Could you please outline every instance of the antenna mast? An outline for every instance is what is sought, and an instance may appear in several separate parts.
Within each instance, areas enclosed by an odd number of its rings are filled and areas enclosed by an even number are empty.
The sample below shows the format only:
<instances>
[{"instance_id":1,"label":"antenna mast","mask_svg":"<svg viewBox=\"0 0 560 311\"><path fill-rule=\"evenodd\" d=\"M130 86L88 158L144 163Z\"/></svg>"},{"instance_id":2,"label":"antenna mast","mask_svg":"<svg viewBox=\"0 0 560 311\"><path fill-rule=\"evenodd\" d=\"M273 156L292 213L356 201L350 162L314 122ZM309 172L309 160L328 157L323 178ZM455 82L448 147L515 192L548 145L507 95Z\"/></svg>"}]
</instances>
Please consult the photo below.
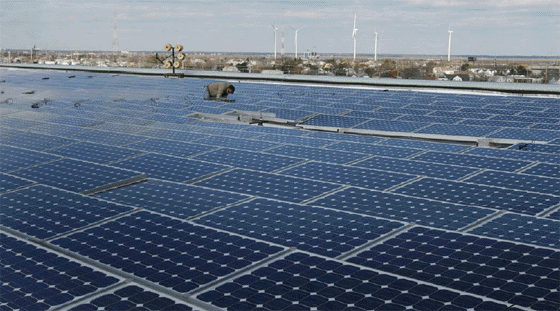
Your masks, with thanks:
<instances>
[{"instance_id":1,"label":"antenna mast","mask_svg":"<svg viewBox=\"0 0 560 311\"><path fill-rule=\"evenodd\" d=\"M113 39L112 41L113 55L116 56L118 52L119 48L117 33L116 14L115 10L114 12L113 21Z\"/></svg>"},{"instance_id":2,"label":"antenna mast","mask_svg":"<svg viewBox=\"0 0 560 311\"><path fill-rule=\"evenodd\" d=\"M454 31L448 30L449 34L448 52L448 63L451 59L451 42L452 32Z\"/></svg>"}]
</instances>

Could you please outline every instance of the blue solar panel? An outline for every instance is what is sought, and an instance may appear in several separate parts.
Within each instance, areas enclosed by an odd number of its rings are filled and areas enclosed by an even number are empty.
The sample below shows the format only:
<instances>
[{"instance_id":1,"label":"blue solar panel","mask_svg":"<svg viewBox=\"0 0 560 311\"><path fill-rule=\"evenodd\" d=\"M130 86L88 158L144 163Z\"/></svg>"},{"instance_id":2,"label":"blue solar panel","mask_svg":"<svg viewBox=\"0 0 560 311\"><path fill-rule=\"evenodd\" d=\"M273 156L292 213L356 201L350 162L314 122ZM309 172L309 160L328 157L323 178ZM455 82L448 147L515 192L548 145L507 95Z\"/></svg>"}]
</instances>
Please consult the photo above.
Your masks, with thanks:
<instances>
[{"instance_id":1,"label":"blue solar panel","mask_svg":"<svg viewBox=\"0 0 560 311\"><path fill-rule=\"evenodd\" d=\"M506 242L478 236L417 227L390 239L347 260L351 262L384 271L421 280L510 304L542 310L546 309L550 310L560 308L560 303L555 292L560 284L557 275L559 253L551 250ZM542 261L543 254L547 254L549 258Z\"/></svg>"},{"instance_id":2,"label":"blue solar panel","mask_svg":"<svg viewBox=\"0 0 560 311\"><path fill-rule=\"evenodd\" d=\"M560 249L560 241L558 238L560 235L560 222L556 220L537 218L529 216L510 213L506 213L490 221L472 229L469 233L512 241Z\"/></svg>"},{"instance_id":3,"label":"blue solar panel","mask_svg":"<svg viewBox=\"0 0 560 311\"><path fill-rule=\"evenodd\" d=\"M153 311L191 311L200 309L181 301L178 301L162 295L162 294L147 290L135 285L128 285L128 286L114 290L103 295L94 298L87 302L80 302L71 306L70 311L88 311L107 310L130 311L136 310Z\"/></svg>"},{"instance_id":4,"label":"blue solar panel","mask_svg":"<svg viewBox=\"0 0 560 311\"><path fill-rule=\"evenodd\" d=\"M244 203L221 210L196 220L198 223L228 231L237 233L286 246L331 257L336 257L402 226L404 224L395 222L320 208L262 199L257 199L252 201Z\"/></svg>"},{"instance_id":5,"label":"blue solar panel","mask_svg":"<svg viewBox=\"0 0 560 311\"><path fill-rule=\"evenodd\" d=\"M93 130L85 133L79 134L72 138L93 142L102 142L107 145L122 146L131 143L138 142L142 140L146 139L146 137L117 132L103 131L97 130Z\"/></svg>"},{"instance_id":6,"label":"blue solar panel","mask_svg":"<svg viewBox=\"0 0 560 311\"><path fill-rule=\"evenodd\" d=\"M441 163L468 167L492 169L512 172L522 168L532 163L528 161L513 160L480 156L465 154L460 154L440 152L426 152L428 153L421 154L412 158L413 160L437 163Z\"/></svg>"},{"instance_id":7,"label":"blue solar panel","mask_svg":"<svg viewBox=\"0 0 560 311\"><path fill-rule=\"evenodd\" d=\"M158 154L147 154L114 163L113 162L112 166L143 173L149 177L171 181L182 182L191 182L198 179L209 176L229 168L228 166L182 158Z\"/></svg>"},{"instance_id":8,"label":"blue solar panel","mask_svg":"<svg viewBox=\"0 0 560 311\"><path fill-rule=\"evenodd\" d=\"M13 175L39 182L43 184L71 191L80 192L88 192L95 191L103 187L110 187L126 183L143 178L142 174L135 172L97 164L69 159L63 159L56 161L24 169L10 173Z\"/></svg>"},{"instance_id":9,"label":"blue solar panel","mask_svg":"<svg viewBox=\"0 0 560 311\"><path fill-rule=\"evenodd\" d=\"M6 192L7 191L12 190L31 185L33 182L28 180L19 178L17 177L2 173L0 173L0 193Z\"/></svg>"},{"instance_id":10,"label":"blue solar panel","mask_svg":"<svg viewBox=\"0 0 560 311\"><path fill-rule=\"evenodd\" d=\"M480 137L484 137L489 134L494 132L499 129L498 127L482 126L456 125L438 124L434 124L416 131L418 133L437 134L446 135L465 136Z\"/></svg>"},{"instance_id":11,"label":"blue solar panel","mask_svg":"<svg viewBox=\"0 0 560 311\"><path fill-rule=\"evenodd\" d=\"M207 145L212 145L216 146L225 147L250 151L259 151L264 149L268 149L278 145L277 143L239 138L232 137L218 136L208 136L210 137L203 138L196 141L196 143Z\"/></svg>"},{"instance_id":12,"label":"blue solar panel","mask_svg":"<svg viewBox=\"0 0 560 311\"><path fill-rule=\"evenodd\" d=\"M302 161L302 159L288 157L269 154L231 149L227 148L216 150L194 157L194 159L211 162L234 166L240 168L245 168L269 172L293 165Z\"/></svg>"},{"instance_id":13,"label":"blue solar panel","mask_svg":"<svg viewBox=\"0 0 560 311\"><path fill-rule=\"evenodd\" d=\"M200 133L180 131L161 129L152 129L141 133L142 135L152 137L159 139L163 139L181 141L192 141L203 138L208 136Z\"/></svg>"},{"instance_id":14,"label":"blue solar panel","mask_svg":"<svg viewBox=\"0 0 560 311\"><path fill-rule=\"evenodd\" d=\"M560 155L560 146L556 145L536 144L517 143L507 148L509 149L534 152L543 153L549 153L556 154Z\"/></svg>"},{"instance_id":15,"label":"blue solar panel","mask_svg":"<svg viewBox=\"0 0 560 311\"><path fill-rule=\"evenodd\" d=\"M331 164L315 162L309 162L298 166L284 170L280 174L312 179L341 184L362 187L371 189L384 190L416 178L418 176L412 175L395 173L356 167Z\"/></svg>"},{"instance_id":16,"label":"blue solar panel","mask_svg":"<svg viewBox=\"0 0 560 311\"><path fill-rule=\"evenodd\" d=\"M301 120L314 115L316 113L303 110L296 109L276 108L270 108L263 110L263 112L268 113L274 113L276 118L288 120L295 121Z\"/></svg>"},{"instance_id":17,"label":"blue solar panel","mask_svg":"<svg viewBox=\"0 0 560 311\"><path fill-rule=\"evenodd\" d=\"M528 152L517 150L504 149L484 148L473 148L465 153L469 154L478 155L492 157L508 159L517 160L536 161L540 162L555 163L560 164L560 155L551 154L547 154L535 152L528 151Z\"/></svg>"},{"instance_id":18,"label":"blue solar panel","mask_svg":"<svg viewBox=\"0 0 560 311\"><path fill-rule=\"evenodd\" d=\"M528 128L534 123L526 122L515 122L511 121L491 120L466 119L466 120L460 122L459 124L464 125L479 126L496 127L501 127L522 128Z\"/></svg>"},{"instance_id":19,"label":"blue solar panel","mask_svg":"<svg viewBox=\"0 0 560 311\"><path fill-rule=\"evenodd\" d=\"M426 122L409 122L405 121L375 120L370 120L353 128L360 129L382 131L405 132L413 132L430 124Z\"/></svg>"},{"instance_id":20,"label":"blue solar panel","mask_svg":"<svg viewBox=\"0 0 560 311\"><path fill-rule=\"evenodd\" d=\"M369 112L359 111L352 111L345 114L343 115L347 116L358 117L370 119L392 120L394 120L403 116L403 115L399 114L389 113Z\"/></svg>"},{"instance_id":21,"label":"blue solar panel","mask_svg":"<svg viewBox=\"0 0 560 311\"><path fill-rule=\"evenodd\" d=\"M270 245L246 238L187 223L167 217L146 212L140 212L52 241L56 245L133 275L181 293L186 293L269 257L283 250L281 247ZM127 247L121 247L122 243L127 243Z\"/></svg>"},{"instance_id":22,"label":"blue solar panel","mask_svg":"<svg viewBox=\"0 0 560 311\"><path fill-rule=\"evenodd\" d=\"M442 201L479 206L527 214L535 215L555 205L560 203L560 197L541 194L528 193L524 191L514 190L484 185L479 185L470 183L439 180L428 178L424 178L392 191L402 194L432 199Z\"/></svg>"},{"instance_id":23,"label":"blue solar panel","mask_svg":"<svg viewBox=\"0 0 560 311\"><path fill-rule=\"evenodd\" d=\"M424 310L501 310L507 308L507 304L486 301L478 297L440 288L415 281L340 262L298 252L295 252L248 273L239 276L227 283L196 296L199 299L223 309L232 310L250 310L254 309L273 310Z\"/></svg>"},{"instance_id":24,"label":"blue solar panel","mask_svg":"<svg viewBox=\"0 0 560 311\"><path fill-rule=\"evenodd\" d=\"M0 145L0 158L2 159L0 162L0 172L8 172L38 164L60 159L60 157L53 155L45 153L38 152L4 145Z\"/></svg>"},{"instance_id":25,"label":"blue solar panel","mask_svg":"<svg viewBox=\"0 0 560 311\"><path fill-rule=\"evenodd\" d=\"M334 132L326 132L316 131L308 134L307 136L309 137L326 139L338 141L358 142L372 144L380 142L386 140L385 138L375 137L377 136L362 135L350 134Z\"/></svg>"},{"instance_id":26,"label":"blue solar panel","mask_svg":"<svg viewBox=\"0 0 560 311\"><path fill-rule=\"evenodd\" d=\"M197 154L216 149L217 147L198 144L189 142L175 141L166 140L158 139L148 139L140 142L130 144L125 146L128 148L163 154L167 155L171 155L181 157L189 157Z\"/></svg>"},{"instance_id":27,"label":"blue solar panel","mask_svg":"<svg viewBox=\"0 0 560 311\"><path fill-rule=\"evenodd\" d=\"M317 147L322 147L333 143L333 141L324 139L292 135L281 135L269 134L253 138L256 140L260 140L264 141L277 143L282 144L289 144L302 146Z\"/></svg>"},{"instance_id":28,"label":"blue solar panel","mask_svg":"<svg viewBox=\"0 0 560 311\"><path fill-rule=\"evenodd\" d=\"M92 129L73 126L68 126L57 124L46 124L44 125L36 126L28 130L36 133L50 135L70 138L77 135L89 132Z\"/></svg>"},{"instance_id":29,"label":"blue solar panel","mask_svg":"<svg viewBox=\"0 0 560 311\"><path fill-rule=\"evenodd\" d=\"M350 128L362 123L369 119L364 118L345 116L336 116L330 115L320 114L302 123L303 125L308 126L319 126L339 128Z\"/></svg>"},{"instance_id":30,"label":"blue solar panel","mask_svg":"<svg viewBox=\"0 0 560 311\"><path fill-rule=\"evenodd\" d=\"M560 178L560 165L548 164L544 163L540 163L527 169L522 171L525 174L535 175L546 176L556 178Z\"/></svg>"},{"instance_id":31,"label":"blue solar panel","mask_svg":"<svg viewBox=\"0 0 560 311\"><path fill-rule=\"evenodd\" d=\"M315 201L308 204L326 207L344 211L347 211L406 222L419 224L432 227L452 229L459 229L473 224L490 215L495 213L495 211L488 209L435 201L414 197L408 197L396 194L356 188L351 187L337 192Z\"/></svg>"},{"instance_id":32,"label":"blue solar panel","mask_svg":"<svg viewBox=\"0 0 560 311\"><path fill-rule=\"evenodd\" d=\"M419 161L390 158L380 157L372 157L354 164L351 166L363 167L373 169L410 174L421 176L426 176L445 179L456 180L479 171L479 169L434 163L428 163Z\"/></svg>"},{"instance_id":33,"label":"blue solar panel","mask_svg":"<svg viewBox=\"0 0 560 311\"><path fill-rule=\"evenodd\" d=\"M500 172L487 170L468 178L463 181L472 183L490 185L494 186L528 191L556 195L560 194L560 178L553 178L515 173Z\"/></svg>"},{"instance_id":34,"label":"blue solar panel","mask_svg":"<svg viewBox=\"0 0 560 311\"><path fill-rule=\"evenodd\" d=\"M77 142L76 140L60 137L29 132L13 135L6 137L2 136L2 144L18 147L41 151L62 146L70 144Z\"/></svg>"},{"instance_id":35,"label":"blue solar panel","mask_svg":"<svg viewBox=\"0 0 560 311\"><path fill-rule=\"evenodd\" d=\"M324 162L331 163L343 164L355 161L367 157L364 154L318 148L307 147L303 146L287 145L286 145L266 150L265 153L277 154L279 155L292 156L297 155L298 158L303 158L311 160Z\"/></svg>"},{"instance_id":36,"label":"blue solar panel","mask_svg":"<svg viewBox=\"0 0 560 311\"><path fill-rule=\"evenodd\" d=\"M78 142L78 143L57 148L49 150L49 153L55 154L57 155L96 163L105 164L138 155L143 153L142 151L131 149L99 144L88 142Z\"/></svg>"},{"instance_id":37,"label":"blue solar panel","mask_svg":"<svg viewBox=\"0 0 560 311\"><path fill-rule=\"evenodd\" d=\"M100 290L107 288L120 281L115 277L106 274L46 250L4 234L0 232L0 275L2 275L0 310L60 310L63 304L76 300Z\"/></svg>"},{"instance_id":38,"label":"blue solar panel","mask_svg":"<svg viewBox=\"0 0 560 311\"><path fill-rule=\"evenodd\" d=\"M403 116L398 118L398 121L409 121L416 122L433 123L454 124L459 123L459 122L464 119L457 118L441 117L429 116L421 115L423 116L413 115L405 115Z\"/></svg>"},{"instance_id":39,"label":"blue solar panel","mask_svg":"<svg viewBox=\"0 0 560 311\"><path fill-rule=\"evenodd\" d=\"M401 147L396 147L380 145L348 142L341 142L326 146L325 148L335 150L342 150L346 151L362 153L366 154L396 158L407 158L413 155L421 152L421 150L417 149Z\"/></svg>"},{"instance_id":40,"label":"blue solar panel","mask_svg":"<svg viewBox=\"0 0 560 311\"><path fill-rule=\"evenodd\" d=\"M97 197L107 200L153 211L156 211L160 213L185 219L210 210L228 205L249 198L247 196L234 193L208 189L190 185L178 184L169 182L153 180L148 181L96 194Z\"/></svg>"},{"instance_id":41,"label":"blue solar panel","mask_svg":"<svg viewBox=\"0 0 560 311\"><path fill-rule=\"evenodd\" d=\"M253 195L298 203L308 200L339 188L340 186L313 180L303 179L275 174L271 174L246 170L236 169L196 183L196 185L217 189Z\"/></svg>"},{"instance_id":42,"label":"blue solar panel","mask_svg":"<svg viewBox=\"0 0 560 311\"><path fill-rule=\"evenodd\" d=\"M8 127L14 129L22 129L22 130L38 126L44 125L47 123L33 120L29 120L18 118L1 118L2 122L1 125L5 127Z\"/></svg>"},{"instance_id":43,"label":"blue solar panel","mask_svg":"<svg viewBox=\"0 0 560 311\"><path fill-rule=\"evenodd\" d=\"M473 147L462 145L445 143L441 143L424 141L414 140L392 139L388 139L379 143L380 145L384 145L401 147L405 147L421 149L433 151L452 152L456 153L460 153Z\"/></svg>"},{"instance_id":44,"label":"blue solar panel","mask_svg":"<svg viewBox=\"0 0 560 311\"><path fill-rule=\"evenodd\" d=\"M545 141L551 141L560 137L560 132L558 131L549 130L527 129L503 129L499 131L487 136L491 138L515 139L520 140Z\"/></svg>"},{"instance_id":45,"label":"blue solar panel","mask_svg":"<svg viewBox=\"0 0 560 311\"><path fill-rule=\"evenodd\" d=\"M89 225L93 223L131 210L132 208L102 201L74 193L38 185L36 186L4 194L0 196L1 207L0 212L2 225L37 238L47 238Z\"/></svg>"}]
</instances>

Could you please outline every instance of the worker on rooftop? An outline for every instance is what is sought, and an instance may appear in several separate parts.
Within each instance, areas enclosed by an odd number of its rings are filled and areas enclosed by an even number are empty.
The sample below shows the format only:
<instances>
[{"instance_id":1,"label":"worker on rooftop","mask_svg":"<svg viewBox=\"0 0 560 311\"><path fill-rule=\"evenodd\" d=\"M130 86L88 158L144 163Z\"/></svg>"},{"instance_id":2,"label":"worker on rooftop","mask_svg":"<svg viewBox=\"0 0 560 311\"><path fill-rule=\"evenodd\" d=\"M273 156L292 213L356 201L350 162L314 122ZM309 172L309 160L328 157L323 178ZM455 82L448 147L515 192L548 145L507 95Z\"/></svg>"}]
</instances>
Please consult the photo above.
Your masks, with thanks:
<instances>
[{"instance_id":1,"label":"worker on rooftop","mask_svg":"<svg viewBox=\"0 0 560 311\"><path fill-rule=\"evenodd\" d=\"M208 85L207 88L207 95L206 99L217 100L221 100L228 101L226 97L230 94L234 94L235 88L232 84L225 82L220 82L218 83L213 83Z\"/></svg>"}]
</instances>

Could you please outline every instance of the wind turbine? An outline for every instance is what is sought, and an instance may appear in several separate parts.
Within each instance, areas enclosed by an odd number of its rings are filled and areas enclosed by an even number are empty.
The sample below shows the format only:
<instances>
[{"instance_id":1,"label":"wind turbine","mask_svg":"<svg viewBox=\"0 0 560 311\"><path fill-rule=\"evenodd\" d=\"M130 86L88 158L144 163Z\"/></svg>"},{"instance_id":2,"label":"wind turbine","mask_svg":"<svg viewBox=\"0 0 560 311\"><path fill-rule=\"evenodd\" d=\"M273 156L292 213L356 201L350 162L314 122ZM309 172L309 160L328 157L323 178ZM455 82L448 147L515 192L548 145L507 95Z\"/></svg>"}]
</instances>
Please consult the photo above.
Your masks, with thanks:
<instances>
[{"instance_id":1,"label":"wind turbine","mask_svg":"<svg viewBox=\"0 0 560 311\"><path fill-rule=\"evenodd\" d=\"M354 19L354 24L352 36L354 41L354 42L353 61L355 62L356 57L356 53L357 35L357 31L358 29L356 27L356 13Z\"/></svg>"},{"instance_id":2,"label":"wind turbine","mask_svg":"<svg viewBox=\"0 0 560 311\"><path fill-rule=\"evenodd\" d=\"M300 27L302 28L296 29L291 26L290 26L295 32L295 59L297 59L298 49L298 31L304 28L305 26Z\"/></svg>"},{"instance_id":3,"label":"wind turbine","mask_svg":"<svg viewBox=\"0 0 560 311\"><path fill-rule=\"evenodd\" d=\"M273 24L271 22L272 27L274 30L274 57L276 60L277 56L277 33L278 27L277 27Z\"/></svg>"},{"instance_id":4,"label":"wind turbine","mask_svg":"<svg viewBox=\"0 0 560 311\"><path fill-rule=\"evenodd\" d=\"M453 31L452 31L449 29L448 31L449 35L448 52L448 62L450 61L451 57L451 39Z\"/></svg>"}]
</instances>

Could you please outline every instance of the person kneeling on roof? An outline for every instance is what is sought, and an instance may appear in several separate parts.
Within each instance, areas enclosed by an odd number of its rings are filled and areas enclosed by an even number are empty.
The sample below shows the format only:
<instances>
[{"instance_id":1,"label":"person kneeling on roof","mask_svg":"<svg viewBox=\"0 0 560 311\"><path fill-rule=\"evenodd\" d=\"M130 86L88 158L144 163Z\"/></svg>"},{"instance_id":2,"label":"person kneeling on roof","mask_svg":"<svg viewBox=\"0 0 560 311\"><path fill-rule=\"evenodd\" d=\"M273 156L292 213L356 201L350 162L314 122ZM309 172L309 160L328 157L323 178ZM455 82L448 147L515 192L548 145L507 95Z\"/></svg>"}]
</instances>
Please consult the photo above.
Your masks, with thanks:
<instances>
[{"instance_id":1,"label":"person kneeling on roof","mask_svg":"<svg viewBox=\"0 0 560 311\"><path fill-rule=\"evenodd\" d=\"M232 84L225 82L220 82L218 83L213 83L208 85L207 88L207 99L216 100L227 100L227 96L234 93L235 89L235 88Z\"/></svg>"}]
</instances>

